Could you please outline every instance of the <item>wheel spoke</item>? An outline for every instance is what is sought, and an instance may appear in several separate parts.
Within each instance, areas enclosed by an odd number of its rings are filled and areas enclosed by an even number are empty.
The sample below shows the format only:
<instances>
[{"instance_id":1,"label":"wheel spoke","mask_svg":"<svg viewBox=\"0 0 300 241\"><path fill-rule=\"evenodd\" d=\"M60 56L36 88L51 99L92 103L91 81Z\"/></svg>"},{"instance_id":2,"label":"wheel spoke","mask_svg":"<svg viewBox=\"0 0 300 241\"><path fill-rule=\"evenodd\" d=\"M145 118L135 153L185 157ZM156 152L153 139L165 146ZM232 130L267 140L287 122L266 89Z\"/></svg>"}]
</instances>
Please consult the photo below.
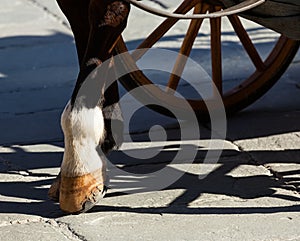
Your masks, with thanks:
<instances>
[{"instance_id":1,"label":"wheel spoke","mask_svg":"<svg viewBox=\"0 0 300 241\"><path fill-rule=\"evenodd\" d=\"M211 34L211 54L212 74L212 79L218 92L221 94L223 93L222 78L222 68L221 47L221 18L212 18L211 20L210 18ZM210 10L212 11L216 11L220 10L220 7L214 7ZM214 92L216 91L214 87Z\"/></svg>"},{"instance_id":2,"label":"wheel spoke","mask_svg":"<svg viewBox=\"0 0 300 241\"><path fill-rule=\"evenodd\" d=\"M258 71L263 71L265 68L265 66L261 58L247 32L243 26L240 20L237 15L230 15L232 16L228 16L228 18L232 25L234 29L244 48L252 61L254 65Z\"/></svg>"},{"instance_id":3,"label":"wheel spoke","mask_svg":"<svg viewBox=\"0 0 300 241\"><path fill-rule=\"evenodd\" d=\"M137 48L137 50L140 49L145 49L145 51L133 51L132 56L132 58L136 61L142 57L147 51L147 49L151 48L160 38L164 36L164 34L179 20L174 18L173 18L169 18L165 20L150 34ZM198 3L199 3L199 0L184 0L182 4L175 10L175 13L180 13L184 14L188 12Z\"/></svg>"},{"instance_id":4,"label":"wheel spoke","mask_svg":"<svg viewBox=\"0 0 300 241\"><path fill-rule=\"evenodd\" d=\"M176 90L180 79L186 64L187 58L185 57L189 56L193 46L193 44L198 34L200 28L203 21L203 19L194 19L193 21L192 19L184 39L173 69L168 82L167 88L167 92L174 92L171 90ZM194 13L195 14L205 13L207 11L209 7L208 5L199 3L195 6Z\"/></svg>"}]
</instances>

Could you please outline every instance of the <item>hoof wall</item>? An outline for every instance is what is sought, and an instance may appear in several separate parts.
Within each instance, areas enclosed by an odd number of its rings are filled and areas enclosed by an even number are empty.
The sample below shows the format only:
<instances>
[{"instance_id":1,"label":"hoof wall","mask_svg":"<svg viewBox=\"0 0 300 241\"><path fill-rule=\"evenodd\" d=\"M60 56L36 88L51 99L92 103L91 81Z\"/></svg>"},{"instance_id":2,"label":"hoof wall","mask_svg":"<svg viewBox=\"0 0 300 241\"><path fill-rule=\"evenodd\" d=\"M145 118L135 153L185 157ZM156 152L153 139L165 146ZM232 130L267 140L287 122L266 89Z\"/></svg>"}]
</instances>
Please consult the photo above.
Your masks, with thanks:
<instances>
[{"instance_id":1,"label":"hoof wall","mask_svg":"<svg viewBox=\"0 0 300 241\"><path fill-rule=\"evenodd\" d=\"M106 191L101 170L96 172L77 177L68 177L61 175L61 182L59 196L60 207L64 212L76 214L85 212L89 210L93 207L104 197Z\"/></svg>"}]
</instances>

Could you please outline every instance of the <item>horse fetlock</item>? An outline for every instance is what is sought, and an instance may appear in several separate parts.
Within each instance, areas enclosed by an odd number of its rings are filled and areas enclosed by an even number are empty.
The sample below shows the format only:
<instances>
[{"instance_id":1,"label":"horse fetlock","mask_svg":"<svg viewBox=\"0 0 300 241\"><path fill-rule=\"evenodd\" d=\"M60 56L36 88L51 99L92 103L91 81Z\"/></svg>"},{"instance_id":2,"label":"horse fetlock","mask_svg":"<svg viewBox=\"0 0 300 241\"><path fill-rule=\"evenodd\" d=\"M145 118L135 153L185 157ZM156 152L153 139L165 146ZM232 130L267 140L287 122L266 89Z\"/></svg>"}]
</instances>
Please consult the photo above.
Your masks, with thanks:
<instances>
[{"instance_id":1,"label":"horse fetlock","mask_svg":"<svg viewBox=\"0 0 300 241\"><path fill-rule=\"evenodd\" d=\"M104 160L102 160L97 150L98 150L99 143L102 143L104 139L104 122L101 107L97 107L90 109L84 107L78 108L72 108L69 103L62 114L61 123L65 139L65 150L61 169L62 175L73 177L80 176L101 169L105 169Z\"/></svg>"},{"instance_id":2,"label":"horse fetlock","mask_svg":"<svg viewBox=\"0 0 300 241\"><path fill-rule=\"evenodd\" d=\"M101 108L97 106L93 108L87 108L83 106L81 107L76 107L72 108L69 102L61 115L61 125L66 139L68 139L73 142L81 142L79 143L90 142L94 143L97 145L103 141L105 133L104 125L104 121L103 114Z\"/></svg>"}]
</instances>

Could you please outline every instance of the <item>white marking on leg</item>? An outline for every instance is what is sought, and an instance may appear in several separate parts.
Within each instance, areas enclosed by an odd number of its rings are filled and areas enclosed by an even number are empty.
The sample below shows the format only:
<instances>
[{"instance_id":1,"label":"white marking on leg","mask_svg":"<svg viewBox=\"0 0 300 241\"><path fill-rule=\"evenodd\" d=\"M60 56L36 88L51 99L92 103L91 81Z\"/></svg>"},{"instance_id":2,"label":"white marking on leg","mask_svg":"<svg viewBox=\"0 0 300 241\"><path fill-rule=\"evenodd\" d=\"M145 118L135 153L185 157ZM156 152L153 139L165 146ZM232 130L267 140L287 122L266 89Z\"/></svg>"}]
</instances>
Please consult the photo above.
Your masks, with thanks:
<instances>
[{"instance_id":1,"label":"white marking on leg","mask_svg":"<svg viewBox=\"0 0 300 241\"><path fill-rule=\"evenodd\" d=\"M69 102L63 112L61 119L61 125L64 133L65 141L65 150L62 164L61 171L64 176L81 176L85 174L93 172L100 169L105 169L105 163L100 157L97 151L97 147L103 142L105 133L104 126L104 120L101 108L97 106L96 108L90 109L83 107L79 109L75 108L71 110L71 106Z\"/></svg>"}]
</instances>

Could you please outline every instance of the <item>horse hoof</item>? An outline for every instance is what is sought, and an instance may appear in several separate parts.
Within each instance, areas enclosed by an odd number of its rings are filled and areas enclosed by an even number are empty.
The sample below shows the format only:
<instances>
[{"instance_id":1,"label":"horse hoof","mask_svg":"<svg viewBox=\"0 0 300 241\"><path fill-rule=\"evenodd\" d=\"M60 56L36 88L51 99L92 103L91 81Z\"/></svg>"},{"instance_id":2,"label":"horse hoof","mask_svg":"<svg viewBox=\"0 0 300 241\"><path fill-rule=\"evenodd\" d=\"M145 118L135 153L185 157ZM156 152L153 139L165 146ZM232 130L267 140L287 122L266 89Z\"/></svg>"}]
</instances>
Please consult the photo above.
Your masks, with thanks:
<instances>
[{"instance_id":1,"label":"horse hoof","mask_svg":"<svg viewBox=\"0 0 300 241\"><path fill-rule=\"evenodd\" d=\"M76 177L68 177L61 174L61 182L59 196L60 207L63 212L69 213L76 214L88 211L93 207L104 197L106 190L104 183L103 176L101 170L92 173L86 174L82 176Z\"/></svg>"},{"instance_id":2,"label":"horse hoof","mask_svg":"<svg viewBox=\"0 0 300 241\"><path fill-rule=\"evenodd\" d=\"M50 187L48 191L48 195L49 199L54 200L52 201L58 202L59 200L59 196L61 181L61 174L59 173Z\"/></svg>"}]
</instances>

